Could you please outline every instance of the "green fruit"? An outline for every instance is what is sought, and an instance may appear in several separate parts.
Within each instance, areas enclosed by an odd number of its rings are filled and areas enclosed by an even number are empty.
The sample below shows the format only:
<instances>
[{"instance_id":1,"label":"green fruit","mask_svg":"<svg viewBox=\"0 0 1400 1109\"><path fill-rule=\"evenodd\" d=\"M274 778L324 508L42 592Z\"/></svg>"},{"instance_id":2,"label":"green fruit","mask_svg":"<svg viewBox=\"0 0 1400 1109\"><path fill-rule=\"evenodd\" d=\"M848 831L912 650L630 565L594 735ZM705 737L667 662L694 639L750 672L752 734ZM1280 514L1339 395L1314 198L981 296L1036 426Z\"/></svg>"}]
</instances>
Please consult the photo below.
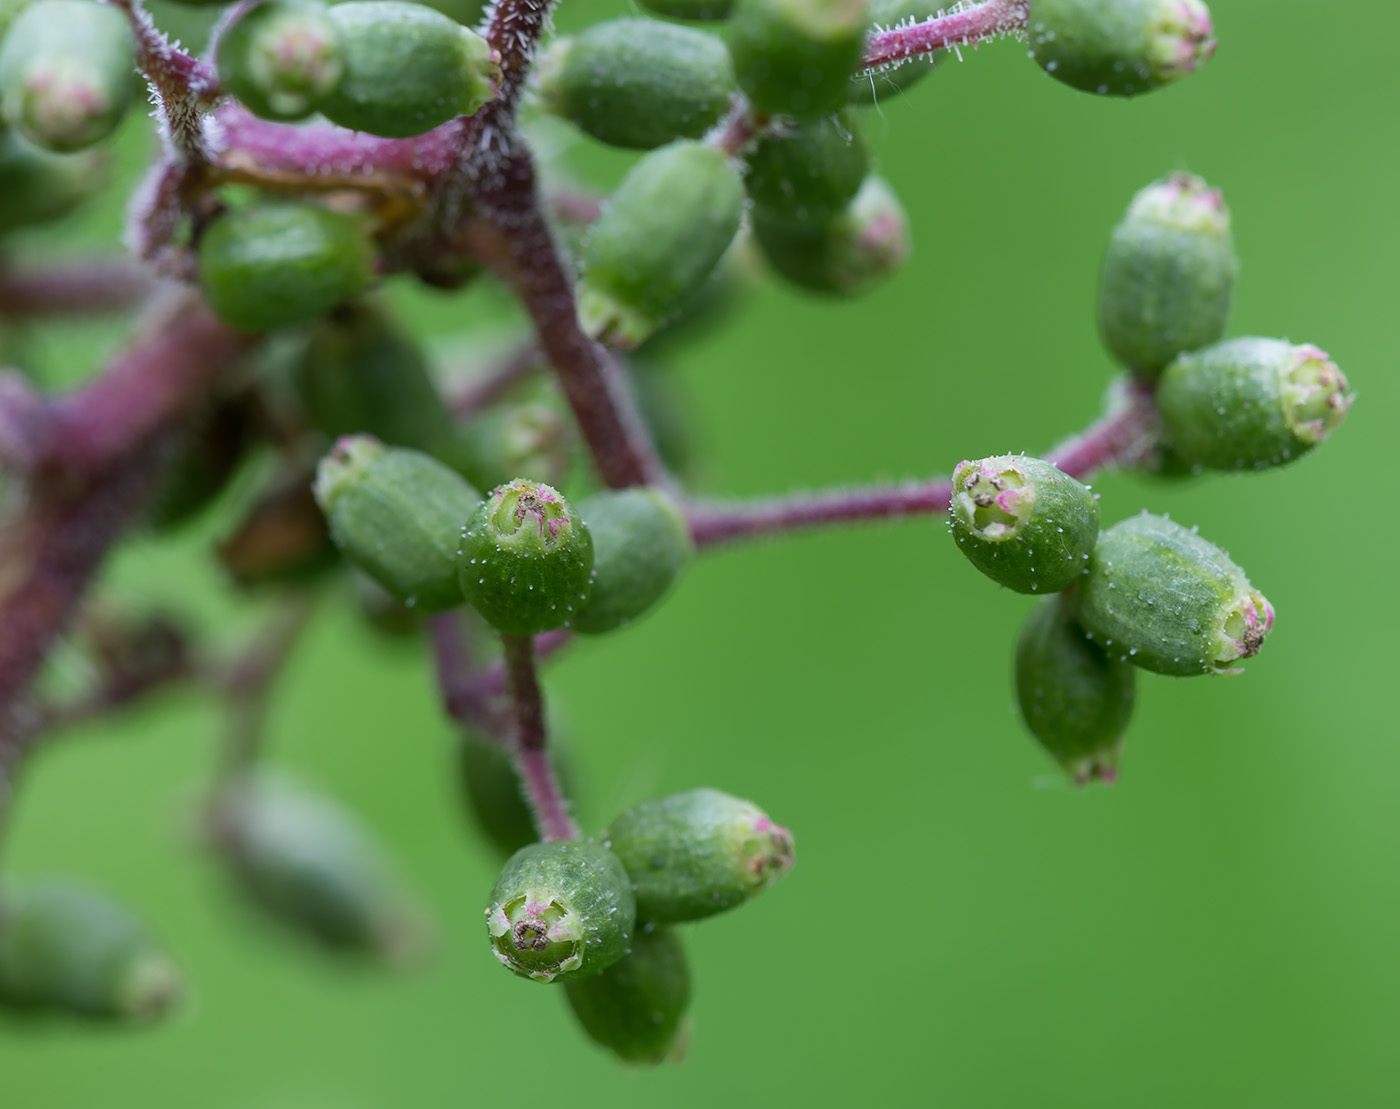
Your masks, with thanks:
<instances>
[{"instance_id":1,"label":"green fruit","mask_svg":"<svg viewBox=\"0 0 1400 1109\"><path fill-rule=\"evenodd\" d=\"M685 1047L686 1029L683 1019L691 997L690 973L683 943L675 929L645 925L633 935L630 952L616 964L594 976L567 980L564 988L571 1008L588 1036L626 1062L652 1064L678 1059Z\"/></svg>"},{"instance_id":2,"label":"green fruit","mask_svg":"<svg viewBox=\"0 0 1400 1109\"><path fill-rule=\"evenodd\" d=\"M125 907L86 887L54 879L7 883L0 893L0 1005L37 1012L64 1013L113 1022L148 1022L164 1016L178 1000L181 989L178 971L141 924Z\"/></svg>"},{"instance_id":3,"label":"green fruit","mask_svg":"<svg viewBox=\"0 0 1400 1109\"><path fill-rule=\"evenodd\" d=\"M618 962L626 954L636 926L635 903L627 874L614 854L599 844L558 841L533 844L521 849L507 861L495 885L486 912L488 935L497 959L516 974L542 983L594 974Z\"/></svg>"},{"instance_id":4,"label":"green fruit","mask_svg":"<svg viewBox=\"0 0 1400 1109\"><path fill-rule=\"evenodd\" d=\"M759 140L748 158L749 170L745 183L748 194L756 205L767 210L767 214L796 223L825 223L842 212L857 194L865 178L868 165L867 147L851 114L844 112L802 122Z\"/></svg>"},{"instance_id":5,"label":"green fruit","mask_svg":"<svg viewBox=\"0 0 1400 1109\"><path fill-rule=\"evenodd\" d=\"M326 5L316 0L267 0L241 16L219 37L217 51L219 81L253 113L271 120L300 120L314 111L319 101L334 90L344 74L344 48Z\"/></svg>"},{"instance_id":6,"label":"green fruit","mask_svg":"<svg viewBox=\"0 0 1400 1109\"><path fill-rule=\"evenodd\" d=\"M1089 563L1089 571L1075 591L1076 617L1093 640L1118 659L1155 672L1178 676L1241 673L1232 663L1257 655L1274 623L1274 609L1223 550L1169 519L1145 513L1120 522L1102 533Z\"/></svg>"},{"instance_id":7,"label":"green fruit","mask_svg":"<svg viewBox=\"0 0 1400 1109\"><path fill-rule=\"evenodd\" d=\"M703 788L641 803L617 818L601 837L621 861L633 883L639 920L669 923L701 919L736 906L768 888L790 870L794 862L792 835L752 803L712 789Z\"/></svg>"},{"instance_id":8,"label":"green fruit","mask_svg":"<svg viewBox=\"0 0 1400 1109\"><path fill-rule=\"evenodd\" d=\"M107 138L116 128L129 105L133 83L134 58L128 21L116 8L80 0L42 0L17 13L0 46L0 100L5 122L41 149L64 153L82 150Z\"/></svg>"},{"instance_id":9,"label":"green fruit","mask_svg":"<svg viewBox=\"0 0 1400 1109\"><path fill-rule=\"evenodd\" d=\"M1140 377L1155 378L1178 354L1217 342L1225 332L1237 268L1228 212L1218 189L1209 188L1202 179L1185 174L1175 174L1140 191L1110 238L1099 291L1099 324L1106 344L1120 362Z\"/></svg>"},{"instance_id":10,"label":"green fruit","mask_svg":"<svg viewBox=\"0 0 1400 1109\"><path fill-rule=\"evenodd\" d=\"M346 558L407 607L423 612L439 612L464 603L457 570L460 529L482 502L481 494L452 469L415 450L387 447L369 436L342 437L318 467L315 489L317 500L328 520L332 536Z\"/></svg>"},{"instance_id":11,"label":"green fruit","mask_svg":"<svg viewBox=\"0 0 1400 1109\"><path fill-rule=\"evenodd\" d=\"M498 487L474 512L463 527L457 565L462 593L488 623L505 633L524 637L569 624L590 593L594 555L592 539L585 523L572 506L552 487L520 479Z\"/></svg>"},{"instance_id":12,"label":"green fruit","mask_svg":"<svg viewBox=\"0 0 1400 1109\"><path fill-rule=\"evenodd\" d=\"M703 286L739 230L745 202L739 169L718 149L696 141L677 141L645 155L627 174L586 240L583 257L583 277L578 292L579 316L587 333L605 342L628 350L635 347L677 314Z\"/></svg>"},{"instance_id":13,"label":"green fruit","mask_svg":"<svg viewBox=\"0 0 1400 1109\"><path fill-rule=\"evenodd\" d=\"M1132 96L1151 91L1192 72L1212 56L1216 45L1209 11L1201 0L1031 0L1028 16L1030 54L1048 75L1074 88L1099 95Z\"/></svg>"},{"instance_id":14,"label":"green fruit","mask_svg":"<svg viewBox=\"0 0 1400 1109\"><path fill-rule=\"evenodd\" d=\"M1170 451L1186 465L1222 470L1257 469L1280 465L1306 454L1342 422L1351 402L1347 380L1326 353L1317 347L1261 338L1240 338L1182 355L1164 372L1155 398Z\"/></svg>"},{"instance_id":15,"label":"green fruit","mask_svg":"<svg viewBox=\"0 0 1400 1109\"><path fill-rule=\"evenodd\" d=\"M621 627L650 609L673 585L693 554L693 545L684 516L673 500L660 490L645 488L599 492L579 503L579 512L592 534L594 549L594 581L589 599L576 614L571 625L581 633L601 633Z\"/></svg>"},{"instance_id":16,"label":"green fruit","mask_svg":"<svg viewBox=\"0 0 1400 1109\"><path fill-rule=\"evenodd\" d=\"M950 531L967 559L995 582L1021 593L1054 592L1066 588L1084 575L1099 532L1098 503L1088 488L1044 460L1022 455L1007 455L960 463L953 476L953 495L950 510Z\"/></svg>"},{"instance_id":17,"label":"green fruit","mask_svg":"<svg viewBox=\"0 0 1400 1109\"><path fill-rule=\"evenodd\" d=\"M723 116L737 88L728 52L719 37L703 31L647 19L629 18L597 23L576 36L555 41L541 66L540 94L547 110L570 120L601 142L626 148L651 149L680 138L700 138Z\"/></svg>"},{"instance_id":18,"label":"green fruit","mask_svg":"<svg viewBox=\"0 0 1400 1109\"><path fill-rule=\"evenodd\" d=\"M361 219L309 203L268 202L224 213L207 227L198 246L199 279L212 308L229 325L244 331L261 331L307 322L366 289L373 272L373 251Z\"/></svg>"},{"instance_id":19,"label":"green fruit","mask_svg":"<svg viewBox=\"0 0 1400 1109\"><path fill-rule=\"evenodd\" d=\"M729 48L740 85L756 111L764 115L788 115L801 119L819 118L843 105L849 96L850 78L858 69L866 33L872 23L867 0L738 0L727 30Z\"/></svg>"},{"instance_id":20,"label":"green fruit","mask_svg":"<svg viewBox=\"0 0 1400 1109\"><path fill-rule=\"evenodd\" d=\"M344 73L340 82L319 101L318 108L329 120L347 128L387 137L408 137L426 132L459 115L471 115L494 96L498 69L491 49L481 36L426 6L390 0L363 0L331 6L329 13L344 47Z\"/></svg>"},{"instance_id":21,"label":"green fruit","mask_svg":"<svg viewBox=\"0 0 1400 1109\"><path fill-rule=\"evenodd\" d=\"M1136 669L1091 641L1075 619L1069 592L1043 600L1029 615L1018 640L1015 655L1015 687L1022 718L1032 734L1078 785L1097 779L1111 783L1117 776L1121 740L1131 716L1134 701Z\"/></svg>"}]
</instances>

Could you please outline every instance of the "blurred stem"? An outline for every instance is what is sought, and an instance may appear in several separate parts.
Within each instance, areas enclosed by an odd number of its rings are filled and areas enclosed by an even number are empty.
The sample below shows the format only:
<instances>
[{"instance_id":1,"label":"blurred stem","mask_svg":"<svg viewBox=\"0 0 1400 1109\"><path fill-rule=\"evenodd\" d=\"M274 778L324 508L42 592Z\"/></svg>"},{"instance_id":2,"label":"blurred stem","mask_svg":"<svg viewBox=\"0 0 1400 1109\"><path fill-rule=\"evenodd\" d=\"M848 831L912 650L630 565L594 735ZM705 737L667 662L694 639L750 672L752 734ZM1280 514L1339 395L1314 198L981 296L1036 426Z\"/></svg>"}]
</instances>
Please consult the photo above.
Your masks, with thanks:
<instances>
[{"instance_id":1,"label":"blurred stem","mask_svg":"<svg viewBox=\"0 0 1400 1109\"><path fill-rule=\"evenodd\" d=\"M985 2L933 17L921 22L874 32L868 36L861 66L864 71L892 65L942 49L957 50L964 46L975 48L983 40L1024 32L1028 19L1029 0L985 0Z\"/></svg>"},{"instance_id":2,"label":"blurred stem","mask_svg":"<svg viewBox=\"0 0 1400 1109\"><path fill-rule=\"evenodd\" d=\"M473 416L502 398L516 385L544 368L544 359L537 342L531 341L521 344L483 372L479 373L461 387L450 400L450 407L456 417L463 419Z\"/></svg>"},{"instance_id":3,"label":"blurred stem","mask_svg":"<svg viewBox=\"0 0 1400 1109\"><path fill-rule=\"evenodd\" d=\"M502 635L507 686L515 712L516 734L511 753L522 780L542 841L579 839L579 830L570 816L548 753L543 702L536 671L533 637Z\"/></svg>"},{"instance_id":4,"label":"blurred stem","mask_svg":"<svg viewBox=\"0 0 1400 1109\"><path fill-rule=\"evenodd\" d=\"M146 271L124 259L112 258L62 263L18 271L0 272L0 317L25 318L62 315L91 315L128 309L138 304L150 294L152 283Z\"/></svg>"}]
</instances>

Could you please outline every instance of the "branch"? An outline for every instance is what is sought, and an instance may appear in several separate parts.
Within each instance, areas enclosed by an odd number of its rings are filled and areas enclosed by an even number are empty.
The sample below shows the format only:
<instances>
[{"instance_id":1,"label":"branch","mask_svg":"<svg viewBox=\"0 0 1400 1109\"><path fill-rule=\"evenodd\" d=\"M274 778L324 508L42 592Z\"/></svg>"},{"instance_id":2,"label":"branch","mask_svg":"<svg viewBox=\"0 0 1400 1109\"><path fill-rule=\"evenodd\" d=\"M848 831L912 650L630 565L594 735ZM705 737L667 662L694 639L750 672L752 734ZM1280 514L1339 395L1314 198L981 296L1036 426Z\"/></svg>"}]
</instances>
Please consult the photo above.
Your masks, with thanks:
<instances>
[{"instance_id":1,"label":"branch","mask_svg":"<svg viewBox=\"0 0 1400 1109\"><path fill-rule=\"evenodd\" d=\"M490 111L495 125L502 125L512 119L541 38L552 28L553 0L496 0L487 14L484 37L500 57L501 83L497 97L484 111Z\"/></svg>"},{"instance_id":2,"label":"branch","mask_svg":"<svg viewBox=\"0 0 1400 1109\"><path fill-rule=\"evenodd\" d=\"M516 385L545 367L543 357L537 342L529 341L519 345L482 372L478 372L462 385L450 399L450 409L459 420L471 417L502 398Z\"/></svg>"},{"instance_id":3,"label":"branch","mask_svg":"<svg viewBox=\"0 0 1400 1109\"><path fill-rule=\"evenodd\" d=\"M93 259L88 261L60 263L49 267L10 272L0 272L0 318L29 318L56 315L83 315L126 310L142 302L152 291L152 282L144 270L123 259Z\"/></svg>"},{"instance_id":4,"label":"branch","mask_svg":"<svg viewBox=\"0 0 1400 1109\"><path fill-rule=\"evenodd\" d=\"M872 33L868 38L861 68L865 71L898 65L905 61L943 49L958 51L960 47L976 47L980 42L992 38L1024 34L1028 20L1029 0L986 0L982 3L968 6L960 4L923 22L898 26Z\"/></svg>"},{"instance_id":5,"label":"branch","mask_svg":"<svg viewBox=\"0 0 1400 1109\"><path fill-rule=\"evenodd\" d=\"M507 682L515 712L516 736L511 752L526 792L542 840L577 840L581 833L570 816L547 752L543 702L536 674L533 637L503 636Z\"/></svg>"}]
</instances>

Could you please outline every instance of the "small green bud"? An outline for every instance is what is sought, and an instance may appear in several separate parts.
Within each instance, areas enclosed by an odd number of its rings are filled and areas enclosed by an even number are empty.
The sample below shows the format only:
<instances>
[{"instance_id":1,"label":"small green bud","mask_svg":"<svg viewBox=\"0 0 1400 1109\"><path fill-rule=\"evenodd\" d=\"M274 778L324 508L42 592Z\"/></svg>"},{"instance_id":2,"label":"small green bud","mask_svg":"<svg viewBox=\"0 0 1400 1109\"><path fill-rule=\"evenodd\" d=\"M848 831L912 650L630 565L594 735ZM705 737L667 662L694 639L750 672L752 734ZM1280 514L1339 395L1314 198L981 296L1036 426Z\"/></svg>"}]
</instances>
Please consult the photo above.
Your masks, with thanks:
<instances>
[{"instance_id":1,"label":"small green bud","mask_svg":"<svg viewBox=\"0 0 1400 1109\"><path fill-rule=\"evenodd\" d=\"M531 635L568 624L589 596L594 559L593 542L584 521L562 495L547 485L519 479L496 488L468 519L462 530L457 561L461 591L484 619L501 632L519 636Z\"/></svg>"},{"instance_id":2,"label":"small green bud","mask_svg":"<svg viewBox=\"0 0 1400 1109\"><path fill-rule=\"evenodd\" d=\"M613 852L595 843L558 841L525 846L507 861L493 889L486 913L488 933L497 959L516 974L542 982L595 974L618 962L626 953L635 930L636 907L628 875Z\"/></svg>"},{"instance_id":3,"label":"small green bud","mask_svg":"<svg viewBox=\"0 0 1400 1109\"><path fill-rule=\"evenodd\" d=\"M644 155L629 171L586 240L578 302L581 321L589 335L620 348L633 349L677 313L702 287L738 232L745 201L739 169L722 152L701 142L681 140Z\"/></svg>"},{"instance_id":4,"label":"small green bud","mask_svg":"<svg viewBox=\"0 0 1400 1109\"><path fill-rule=\"evenodd\" d=\"M721 118L737 88L729 55L722 41L708 32L649 19L627 18L597 23L575 37L557 39L543 59L539 88L546 109L571 121L602 142L625 148L652 149L678 138L700 138Z\"/></svg>"},{"instance_id":5,"label":"small green bud","mask_svg":"<svg viewBox=\"0 0 1400 1109\"><path fill-rule=\"evenodd\" d=\"M800 119L819 117L847 102L851 75L858 69L866 32L871 24L868 0L738 0L728 28L728 42L739 84L759 113L766 115L790 115Z\"/></svg>"},{"instance_id":6,"label":"small green bud","mask_svg":"<svg viewBox=\"0 0 1400 1109\"><path fill-rule=\"evenodd\" d=\"M338 85L321 99L317 107L331 121L345 127L387 137L407 137L424 133L459 115L472 115L494 96L499 78L498 59L483 37L424 5L390 0L361 0L332 6L328 11L344 46L344 74Z\"/></svg>"},{"instance_id":7,"label":"small green bud","mask_svg":"<svg viewBox=\"0 0 1400 1109\"><path fill-rule=\"evenodd\" d=\"M1105 259L1099 294L1099 323L1106 345L1123 364L1140 376L1154 378L1177 354L1218 341L1225 332L1237 268L1228 212L1218 189L1209 188L1202 179L1186 174L1175 174L1140 191L1112 234Z\"/></svg>"},{"instance_id":8,"label":"small green bud","mask_svg":"<svg viewBox=\"0 0 1400 1109\"><path fill-rule=\"evenodd\" d=\"M670 923L701 919L738 905L768 888L789 871L795 861L793 836L752 803L712 789L702 788L639 804L617 818L601 837L619 858L631 878L636 896L638 920Z\"/></svg>"},{"instance_id":9,"label":"small green bud","mask_svg":"<svg viewBox=\"0 0 1400 1109\"><path fill-rule=\"evenodd\" d=\"M312 204L288 202L269 202L226 212L207 227L198 245L199 278L212 308L229 325L244 331L262 331L309 321L364 290L372 276L373 252L361 219Z\"/></svg>"},{"instance_id":10,"label":"small green bud","mask_svg":"<svg viewBox=\"0 0 1400 1109\"><path fill-rule=\"evenodd\" d=\"M48 222L66 216L83 201L101 190L106 185L106 176L97 156L56 156L38 149L14 135L8 128L0 124L0 237L19 228Z\"/></svg>"},{"instance_id":11,"label":"small green bud","mask_svg":"<svg viewBox=\"0 0 1400 1109\"><path fill-rule=\"evenodd\" d=\"M894 274L907 260L911 252L907 218L897 197L883 179L870 175L846 210L827 222L815 224L796 223L758 208L753 213L753 233L766 259L781 276L797 286L819 293L841 296L861 296Z\"/></svg>"},{"instance_id":12,"label":"small green bud","mask_svg":"<svg viewBox=\"0 0 1400 1109\"><path fill-rule=\"evenodd\" d=\"M578 509L592 536L595 554L593 588L588 600L575 615L572 626L581 633L601 633L623 626L654 606L676 581L693 553L693 545L684 516L672 499L660 490L647 487L597 493L581 502Z\"/></svg>"},{"instance_id":13,"label":"small green bud","mask_svg":"<svg viewBox=\"0 0 1400 1109\"><path fill-rule=\"evenodd\" d=\"M847 102L851 107L870 107L879 105L902 95L916 83L939 66L950 52L941 50L931 54L907 59L898 64L875 71L854 73L850 79ZM872 0L869 13L870 27L890 28L923 22L934 16L944 5L935 0Z\"/></svg>"},{"instance_id":14,"label":"small green bud","mask_svg":"<svg viewBox=\"0 0 1400 1109\"><path fill-rule=\"evenodd\" d=\"M442 611L464 603L457 570L458 538L462 524L481 504L482 495L453 470L416 450L388 447L368 436L344 436L319 464L314 494L329 522L332 535L345 556L405 606L424 612Z\"/></svg>"},{"instance_id":15,"label":"small green bud","mask_svg":"<svg viewBox=\"0 0 1400 1109\"><path fill-rule=\"evenodd\" d=\"M86 887L54 879L7 883L0 895L0 1005L39 1012L64 1013L113 1022L148 1022L164 1016L180 998L181 982L174 964L150 937L143 925L123 906Z\"/></svg>"},{"instance_id":16,"label":"small green bud","mask_svg":"<svg viewBox=\"0 0 1400 1109\"><path fill-rule=\"evenodd\" d=\"M326 948L375 956L393 962L413 957L426 943L424 918L379 846L352 815L329 798L276 779L264 778L242 784L217 812L217 843L239 890L271 920Z\"/></svg>"},{"instance_id":17,"label":"small green bud","mask_svg":"<svg viewBox=\"0 0 1400 1109\"><path fill-rule=\"evenodd\" d=\"M514 474L528 473L536 475L546 484L559 485L566 479L573 461L570 449L572 438L569 424L554 407L540 402L495 407L482 413L456 432L451 448L451 462L479 488L491 488L508 482Z\"/></svg>"},{"instance_id":18,"label":"small green bud","mask_svg":"<svg viewBox=\"0 0 1400 1109\"><path fill-rule=\"evenodd\" d=\"M1126 97L1152 91L1194 71L1213 55L1216 45L1210 13L1202 0L1031 0L1028 22L1031 55L1048 75L1083 92Z\"/></svg>"},{"instance_id":19,"label":"small green bud","mask_svg":"<svg viewBox=\"0 0 1400 1109\"><path fill-rule=\"evenodd\" d=\"M240 17L218 40L217 59L220 82L254 114L270 120L300 120L313 112L320 100L336 88L344 72L344 48L326 5L318 0L267 0Z\"/></svg>"},{"instance_id":20,"label":"small green bud","mask_svg":"<svg viewBox=\"0 0 1400 1109\"><path fill-rule=\"evenodd\" d=\"M1104 530L1090 560L1089 571L1076 590L1076 617L1089 635L1113 656L1154 672L1179 676L1241 673L1230 664L1257 654L1274 623L1274 609L1223 550L1168 518L1142 513Z\"/></svg>"},{"instance_id":21,"label":"small green bud","mask_svg":"<svg viewBox=\"0 0 1400 1109\"><path fill-rule=\"evenodd\" d=\"M128 22L117 9L83 0L46 0L28 6L15 17L0 47L0 93L5 121L35 145L54 152L76 152L104 140L115 130L130 103L134 59Z\"/></svg>"},{"instance_id":22,"label":"small green bud","mask_svg":"<svg viewBox=\"0 0 1400 1109\"><path fill-rule=\"evenodd\" d=\"M1129 721L1134 703L1136 669L1091 641L1075 619L1070 593L1045 598L1030 614L1019 637L1015 655L1015 683L1019 707L1027 728L1078 785L1097 779L1111 783L1117 776L1121 739Z\"/></svg>"},{"instance_id":23,"label":"small green bud","mask_svg":"<svg viewBox=\"0 0 1400 1109\"><path fill-rule=\"evenodd\" d=\"M855 197L865 179L868 163L866 144L851 114L845 112L799 123L759 140L750 156L746 189L756 205L792 223L824 223L841 213Z\"/></svg>"},{"instance_id":24,"label":"small green bud","mask_svg":"<svg viewBox=\"0 0 1400 1109\"><path fill-rule=\"evenodd\" d=\"M588 1036L626 1062L652 1064L678 1060L685 1047L687 1029L683 1019L691 998L691 978L684 946L676 929L648 925L635 931L628 955L598 975L565 982L566 999Z\"/></svg>"},{"instance_id":25,"label":"small green bud","mask_svg":"<svg viewBox=\"0 0 1400 1109\"><path fill-rule=\"evenodd\" d=\"M438 455L453 433L452 418L432 377L421 346L384 312L364 304L351 304L316 322L306 346L294 367L292 380L311 424L331 438L360 433L372 435L391 446L411 447Z\"/></svg>"},{"instance_id":26,"label":"small green bud","mask_svg":"<svg viewBox=\"0 0 1400 1109\"><path fill-rule=\"evenodd\" d=\"M1351 403L1347 380L1325 352L1316 347L1263 338L1240 338L1182 355L1165 371L1155 396L1169 449L1186 464L1224 470L1277 466L1301 456L1322 441L1343 420Z\"/></svg>"},{"instance_id":27,"label":"small green bud","mask_svg":"<svg viewBox=\"0 0 1400 1109\"><path fill-rule=\"evenodd\" d=\"M732 11L735 0L641 0L641 7L671 19L698 22L719 22L728 19Z\"/></svg>"},{"instance_id":28,"label":"small green bud","mask_svg":"<svg viewBox=\"0 0 1400 1109\"><path fill-rule=\"evenodd\" d=\"M965 557L991 579L1020 593L1055 592L1070 586L1085 573L1099 533L1098 503L1087 487L1044 460L1022 455L1007 455L960 463L954 474L949 527Z\"/></svg>"}]
</instances>

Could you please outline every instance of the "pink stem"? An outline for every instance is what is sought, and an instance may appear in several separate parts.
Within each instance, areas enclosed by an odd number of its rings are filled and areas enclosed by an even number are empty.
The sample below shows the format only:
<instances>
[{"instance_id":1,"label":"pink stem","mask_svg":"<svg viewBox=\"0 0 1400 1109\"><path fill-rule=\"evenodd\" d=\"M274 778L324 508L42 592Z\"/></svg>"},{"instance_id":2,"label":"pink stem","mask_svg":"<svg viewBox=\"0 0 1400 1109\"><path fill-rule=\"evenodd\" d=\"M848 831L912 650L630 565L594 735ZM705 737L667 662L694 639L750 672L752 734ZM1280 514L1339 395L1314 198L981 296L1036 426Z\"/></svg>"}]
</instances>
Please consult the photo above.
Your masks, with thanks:
<instances>
[{"instance_id":1,"label":"pink stem","mask_svg":"<svg viewBox=\"0 0 1400 1109\"><path fill-rule=\"evenodd\" d=\"M15 272L0 272L0 317L28 318L55 315L88 315L127 309L141 302L151 291L152 283L146 271L123 259L93 259L85 262L69 262Z\"/></svg>"},{"instance_id":2,"label":"pink stem","mask_svg":"<svg viewBox=\"0 0 1400 1109\"><path fill-rule=\"evenodd\" d=\"M891 65L943 49L956 49L966 46L974 47L983 40L1024 31L1027 25L1029 0L985 0L985 2L933 17L923 22L874 32L868 38L861 66L865 71Z\"/></svg>"},{"instance_id":3,"label":"pink stem","mask_svg":"<svg viewBox=\"0 0 1400 1109\"><path fill-rule=\"evenodd\" d=\"M545 841L578 839L580 834L569 813L548 755L543 700L536 672L533 637L502 635L507 683L515 713L516 735L511 752L531 806L541 838Z\"/></svg>"}]
</instances>

